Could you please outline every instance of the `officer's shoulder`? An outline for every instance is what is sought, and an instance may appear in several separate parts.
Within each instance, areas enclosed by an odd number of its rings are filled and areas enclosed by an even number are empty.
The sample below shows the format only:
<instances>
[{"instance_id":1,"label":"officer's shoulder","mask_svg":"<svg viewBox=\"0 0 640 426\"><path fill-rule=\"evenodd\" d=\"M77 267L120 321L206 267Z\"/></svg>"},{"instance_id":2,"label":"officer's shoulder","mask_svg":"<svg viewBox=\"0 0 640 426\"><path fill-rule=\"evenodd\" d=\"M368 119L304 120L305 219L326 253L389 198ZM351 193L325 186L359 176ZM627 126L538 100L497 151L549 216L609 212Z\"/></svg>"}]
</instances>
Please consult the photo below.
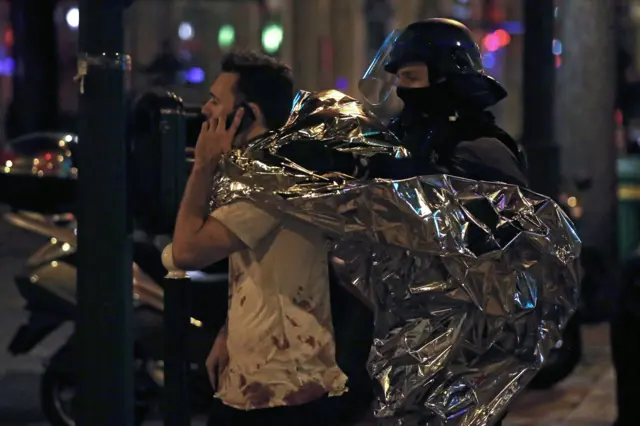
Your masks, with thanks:
<instances>
[{"instance_id":1,"label":"officer's shoulder","mask_svg":"<svg viewBox=\"0 0 640 426\"><path fill-rule=\"evenodd\" d=\"M517 161L516 157L512 151L499 139L492 137L482 137L478 139L463 141L457 144L456 149L456 155L463 155L461 156L471 155L476 158L487 159L510 158Z\"/></svg>"},{"instance_id":2,"label":"officer's shoulder","mask_svg":"<svg viewBox=\"0 0 640 426\"><path fill-rule=\"evenodd\" d=\"M459 161L465 164L468 169L473 171L476 178L483 180L495 181L499 181L527 187L528 183L526 173L516 155L507 145L497 138L489 137L483 137L474 140L461 142L457 145L454 156Z\"/></svg>"}]
</instances>

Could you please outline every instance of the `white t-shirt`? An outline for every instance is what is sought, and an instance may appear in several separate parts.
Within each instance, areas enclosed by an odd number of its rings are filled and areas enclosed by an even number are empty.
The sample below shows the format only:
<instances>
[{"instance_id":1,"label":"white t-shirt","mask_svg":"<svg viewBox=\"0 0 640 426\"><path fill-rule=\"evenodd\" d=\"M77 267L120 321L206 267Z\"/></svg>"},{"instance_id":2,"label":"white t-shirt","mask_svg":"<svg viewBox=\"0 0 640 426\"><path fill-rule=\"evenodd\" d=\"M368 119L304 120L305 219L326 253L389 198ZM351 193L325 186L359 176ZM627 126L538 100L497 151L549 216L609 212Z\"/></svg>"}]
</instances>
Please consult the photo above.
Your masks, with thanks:
<instances>
[{"instance_id":1,"label":"white t-shirt","mask_svg":"<svg viewBox=\"0 0 640 426\"><path fill-rule=\"evenodd\" d=\"M225 404L241 409L249 409L302 404L315 400L326 394L339 395L346 391L347 378L337 365L335 359L335 346L330 305L327 253L322 233L294 219L265 211L250 201L238 201L214 210L212 215L236 235L249 248L231 255L229 259L229 271L230 301L228 313L228 336L229 366L222 375L217 395Z\"/></svg>"}]
</instances>

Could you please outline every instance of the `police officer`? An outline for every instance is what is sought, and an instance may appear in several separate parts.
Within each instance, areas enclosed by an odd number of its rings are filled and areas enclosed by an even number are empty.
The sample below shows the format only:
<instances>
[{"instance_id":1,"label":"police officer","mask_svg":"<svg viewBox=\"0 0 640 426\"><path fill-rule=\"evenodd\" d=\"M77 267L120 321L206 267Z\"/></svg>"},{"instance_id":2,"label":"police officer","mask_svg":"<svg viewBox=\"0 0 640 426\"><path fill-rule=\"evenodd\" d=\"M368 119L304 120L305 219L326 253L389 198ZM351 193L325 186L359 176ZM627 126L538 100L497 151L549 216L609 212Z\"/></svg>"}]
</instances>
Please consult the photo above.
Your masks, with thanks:
<instances>
[{"instance_id":1,"label":"police officer","mask_svg":"<svg viewBox=\"0 0 640 426\"><path fill-rule=\"evenodd\" d=\"M361 82L360 89L370 103L378 105L385 101L393 87L404 104L402 112L390 122L389 127L412 154L411 168L404 164L395 170L387 170L385 174L392 178L439 173L446 173L475 180L500 181L523 186L527 185L525 155L519 144L495 123L494 117L487 109L507 96L505 89L484 71L480 51L468 28L455 20L435 18L413 23L403 30L390 33Z\"/></svg>"},{"instance_id":2,"label":"police officer","mask_svg":"<svg viewBox=\"0 0 640 426\"><path fill-rule=\"evenodd\" d=\"M373 165L375 177L401 178L423 175L444 173L476 180L497 181L526 187L528 183L526 175L526 158L523 150L515 140L495 123L495 118L487 109L508 96L506 90L484 71L480 51L469 29L455 20L435 18L410 24L405 30L391 32L361 81L360 89L370 103L380 106L395 86L397 96L405 103L402 112L390 122L389 127L411 153L413 158L400 161L383 161Z\"/></svg>"}]
</instances>

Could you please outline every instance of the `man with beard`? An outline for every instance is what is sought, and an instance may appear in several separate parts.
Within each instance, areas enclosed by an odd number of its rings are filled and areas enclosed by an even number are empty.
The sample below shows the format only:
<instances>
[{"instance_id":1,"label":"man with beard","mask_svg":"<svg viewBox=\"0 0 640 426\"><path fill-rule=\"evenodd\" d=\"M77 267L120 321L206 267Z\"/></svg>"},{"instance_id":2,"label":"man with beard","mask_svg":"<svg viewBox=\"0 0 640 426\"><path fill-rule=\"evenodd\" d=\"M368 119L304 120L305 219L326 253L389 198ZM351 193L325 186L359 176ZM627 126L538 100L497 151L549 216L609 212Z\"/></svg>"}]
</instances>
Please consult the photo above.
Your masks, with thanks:
<instances>
[{"instance_id":1,"label":"man with beard","mask_svg":"<svg viewBox=\"0 0 640 426\"><path fill-rule=\"evenodd\" d=\"M286 123L293 100L293 84L290 69L269 56L256 52L230 53L223 60L221 70L210 89L210 99L201 110L208 120L203 124L195 149L195 161L177 217L172 248L173 260L176 266L185 270L197 270L229 257L229 302L227 323L216 339L206 364L217 397L209 424L241 426L280 425L285 426L334 424L338 411L334 406L340 400L333 397L345 393L347 377L336 363L331 311L326 247L323 236L320 232L274 211L268 211L247 200L240 200L214 208L211 214L203 218L221 157L233 147L242 147Z\"/></svg>"}]
</instances>

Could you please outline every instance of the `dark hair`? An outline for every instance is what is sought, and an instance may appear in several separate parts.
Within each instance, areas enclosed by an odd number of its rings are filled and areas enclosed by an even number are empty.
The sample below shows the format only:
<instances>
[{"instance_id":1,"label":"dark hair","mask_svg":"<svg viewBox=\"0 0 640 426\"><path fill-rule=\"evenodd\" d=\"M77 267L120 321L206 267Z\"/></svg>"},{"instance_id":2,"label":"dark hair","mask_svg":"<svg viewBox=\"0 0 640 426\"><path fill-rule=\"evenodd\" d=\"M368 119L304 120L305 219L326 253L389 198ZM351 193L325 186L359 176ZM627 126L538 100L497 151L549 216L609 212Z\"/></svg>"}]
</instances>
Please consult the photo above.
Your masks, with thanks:
<instances>
[{"instance_id":1,"label":"dark hair","mask_svg":"<svg viewBox=\"0 0 640 426\"><path fill-rule=\"evenodd\" d=\"M225 55L221 63L222 72L237 73L239 78L235 89L236 93L244 96L244 101L257 104L260 108L265 120L266 127L271 130L278 129L286 123L291 111L294 95L292 74L290 68L269 55L255 51L235 51Z\"/></svg>"}]
</instances>

